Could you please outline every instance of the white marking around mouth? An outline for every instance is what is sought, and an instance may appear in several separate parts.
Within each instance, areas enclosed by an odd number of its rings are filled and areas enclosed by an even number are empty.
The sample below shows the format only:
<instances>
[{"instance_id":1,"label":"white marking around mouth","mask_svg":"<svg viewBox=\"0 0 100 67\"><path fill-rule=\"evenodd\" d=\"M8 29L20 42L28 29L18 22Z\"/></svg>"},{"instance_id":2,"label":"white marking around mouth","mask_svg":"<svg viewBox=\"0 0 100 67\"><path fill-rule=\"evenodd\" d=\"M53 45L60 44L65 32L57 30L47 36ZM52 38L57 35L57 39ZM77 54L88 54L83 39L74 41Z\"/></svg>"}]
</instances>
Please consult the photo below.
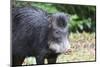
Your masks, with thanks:
<instances>
[{"instance_id":1,"label":"white marking around mouth","mask_svg":"<svg viewBox=\"0 0 100 67\"><path fill-rule=\"evenodd\" d=\"M49 42L49 47L50 49L55 51L57 53L66 53L67 50L70 49L70 45L68 39L67 41L66 39L61 42L61 43ZM65 42L65 40L66 40L66 41Z\"/></svg>"}]
</instances>

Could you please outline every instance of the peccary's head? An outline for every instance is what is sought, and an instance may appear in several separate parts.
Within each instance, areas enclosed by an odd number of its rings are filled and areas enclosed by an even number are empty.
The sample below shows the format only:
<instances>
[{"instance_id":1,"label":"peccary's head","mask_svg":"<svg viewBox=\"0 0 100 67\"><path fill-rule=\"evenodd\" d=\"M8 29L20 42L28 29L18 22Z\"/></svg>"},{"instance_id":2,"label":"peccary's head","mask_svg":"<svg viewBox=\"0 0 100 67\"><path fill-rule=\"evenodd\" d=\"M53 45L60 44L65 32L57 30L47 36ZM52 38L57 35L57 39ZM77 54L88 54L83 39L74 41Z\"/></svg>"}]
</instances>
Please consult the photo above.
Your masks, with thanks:
<instances>
[{"instance_id":1,"label":"peccary's head","mask_svg":"<svg viewBox=\"0 0 100 67\"><path fill-rule=\"evenodd\" d=\"M69 35L68 28L69 16L63 13L57 13L53 14L49 17L50 25L49 39L48 44L49 44L49 48L55 52L56 53L66 53L70 48L70 46L68 36L69 36L68 33Z\"/></svg>"}]
</instances>

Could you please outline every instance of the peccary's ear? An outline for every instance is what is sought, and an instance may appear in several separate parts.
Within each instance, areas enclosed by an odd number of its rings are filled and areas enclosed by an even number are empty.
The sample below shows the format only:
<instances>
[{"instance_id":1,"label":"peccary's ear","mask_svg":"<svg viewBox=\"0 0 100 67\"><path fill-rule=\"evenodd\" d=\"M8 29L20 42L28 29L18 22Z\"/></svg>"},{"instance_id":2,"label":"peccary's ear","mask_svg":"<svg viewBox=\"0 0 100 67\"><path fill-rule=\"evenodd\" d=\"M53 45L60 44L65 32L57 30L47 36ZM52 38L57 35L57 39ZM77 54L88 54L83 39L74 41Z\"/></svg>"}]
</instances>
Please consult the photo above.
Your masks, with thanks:
<instances>
[{"instance_id":1,"label":"peccary's ear","mask_svg":"<svg viewBox=\"0 0 100 67\"><path fill-rule=\"evenodd\" d=\"M69 23L71 15L70 16L67 12L66 14L68 24Z\"/></svg>"}]
</instances>

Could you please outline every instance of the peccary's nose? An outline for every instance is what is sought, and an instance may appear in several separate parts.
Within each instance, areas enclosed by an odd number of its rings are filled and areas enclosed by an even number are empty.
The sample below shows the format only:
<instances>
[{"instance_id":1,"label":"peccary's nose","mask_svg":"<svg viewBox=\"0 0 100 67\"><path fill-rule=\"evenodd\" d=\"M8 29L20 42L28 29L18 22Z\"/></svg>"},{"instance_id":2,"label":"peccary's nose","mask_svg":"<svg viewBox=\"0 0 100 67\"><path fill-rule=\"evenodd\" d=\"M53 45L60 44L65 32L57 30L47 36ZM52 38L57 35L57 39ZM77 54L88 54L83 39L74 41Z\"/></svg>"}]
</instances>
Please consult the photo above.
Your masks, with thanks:
<instances>
[{"instance_id":1,"label":"peccary's nose","mask_svg":"<svg viewBox=\"0 0 100 67\"><path fill-rule=\"evenodd\" d=\"M70 49L66 49L66 53L64 54L70 54L72 51L71 47Z\"/></svg>"},{"instance_id":2,"label":"peccary's nose","mask_svg":"<svg viewBox=\"0 0 100 67\"><path fill-rule=\"evenodd\" d=\"M70 40L65 40L64 43L65 46L66 44L65 49L64 53L65 52L67 54L71 52L71 45L69 41Z\"/></svg>"}]
</instances>

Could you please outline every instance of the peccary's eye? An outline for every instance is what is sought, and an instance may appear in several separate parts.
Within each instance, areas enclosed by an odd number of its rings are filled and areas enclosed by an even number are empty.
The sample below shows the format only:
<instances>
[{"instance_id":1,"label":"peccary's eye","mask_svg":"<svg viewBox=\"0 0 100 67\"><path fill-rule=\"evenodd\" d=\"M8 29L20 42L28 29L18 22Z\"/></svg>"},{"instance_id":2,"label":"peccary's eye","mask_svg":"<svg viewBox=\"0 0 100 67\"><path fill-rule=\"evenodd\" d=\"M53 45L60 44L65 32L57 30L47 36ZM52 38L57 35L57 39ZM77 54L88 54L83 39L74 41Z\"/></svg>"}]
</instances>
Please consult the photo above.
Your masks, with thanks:
<instances>
[{"instance_id":1,"label":"peccary's eye","mask_svg":"<svg viewBox=\"0 0 100 67\"><path fill-rule=\"evenodd\" d=\"M58 34L60 32L57 31L54 33Z\"/></svg>"}]
</instances>

